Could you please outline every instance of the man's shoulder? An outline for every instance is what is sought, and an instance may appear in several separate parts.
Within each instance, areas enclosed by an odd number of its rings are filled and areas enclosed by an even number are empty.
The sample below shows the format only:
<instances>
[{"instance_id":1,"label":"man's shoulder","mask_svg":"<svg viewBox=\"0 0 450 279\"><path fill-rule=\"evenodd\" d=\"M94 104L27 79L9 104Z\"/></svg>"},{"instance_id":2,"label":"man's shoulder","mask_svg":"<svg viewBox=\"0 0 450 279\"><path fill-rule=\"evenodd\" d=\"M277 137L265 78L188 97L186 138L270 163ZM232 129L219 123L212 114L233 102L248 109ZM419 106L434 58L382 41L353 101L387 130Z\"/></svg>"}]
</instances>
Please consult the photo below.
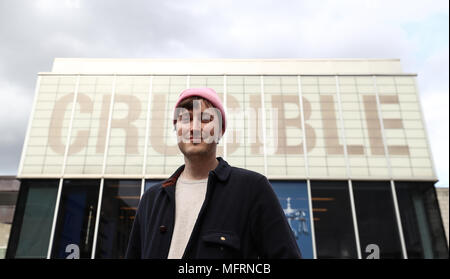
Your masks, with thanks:
<instances>
[{"instance_id":1,"label":"man's shoulder","mask_svg":"<svg viewBox=\"0 0 450 279\"><path fill-rule=\"evenodd\" d=\"M254 181L264 180L267 179L264 175L255 171L243 168L231 166L231 176L233 177L237 177L246 179Z\"/></svg>"},{"instance_id":2,"label":"man's shoulder","mask_svg":"<svg viewBox=\"0 0 450 279\"><path fill-rule=\"evenodd\" d=\"M162 182L158 182L149 186L144 192L141 199L147 199L154 196L155 195L162 189L162 185L164 181L160 181Z\"/></svg>"},{"instance_id":3,"label":"man's shoulder","mask_svg":"<svg viewBox=\"0 0 450 279\"><path fill-rule=\"evenodd\" d=\"M232 189L236 190L240 193L245 196L245 194L252 196L257 195L264 193L270 192L271 186L269 181L266 176L256 171L251 170L243 168L235 167L231 167L231 174L228 180L227 184L231 186Z\"/></svg>"}]
</instances>

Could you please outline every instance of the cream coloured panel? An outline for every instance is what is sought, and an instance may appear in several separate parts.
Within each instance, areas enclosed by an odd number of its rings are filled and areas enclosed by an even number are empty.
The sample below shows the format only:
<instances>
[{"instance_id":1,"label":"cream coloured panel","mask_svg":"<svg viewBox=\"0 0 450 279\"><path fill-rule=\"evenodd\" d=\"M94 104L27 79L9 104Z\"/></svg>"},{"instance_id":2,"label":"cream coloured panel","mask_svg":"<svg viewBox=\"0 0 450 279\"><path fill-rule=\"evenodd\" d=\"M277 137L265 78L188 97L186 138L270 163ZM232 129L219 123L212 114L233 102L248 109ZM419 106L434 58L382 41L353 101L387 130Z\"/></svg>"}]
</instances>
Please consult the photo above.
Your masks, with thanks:
<instances>
[{"instance_id":1,"label":"cream coloured panel","mask_svg":"<svg viewBox=\"0 0 450 279\"><path fill-rule=\"evenodd\" d=\"M230 164L235 164L235 166L256 170L261 170L264 174L264 154L262 130L261 89L260 76L226 76L227 100L227 120L228 122L226 134L227 140L227 159Z\"/></svg>"},{"instance_id":2,"label":"cream coloured panel","mask_svg":"<svg viewBox=\"0 0 450 279\"><path fill-rule=\"evenodd\" d=\"M177 166L184 164L182 160L182 155L178 148L176 135L173 124L173 115L175 102L182 91L187 88L187 76L154 76L152 86L151 101L150 127L147 154L147 168L145 173L148 175L156 174L158 175L162 174L168 176L174 172ZM161 164L153 159L160 156L164 157L164 160Z\"/></svg>"},{"instance_id":3,"label":"cream coloured panel","mask_svg":"<svg viewBox=\"0 0 450 279\"><path fill-rule=\"evenodd\" d=\"M117 78L115 90L114 101L110 129L109 145L105 173L112 174L141 175L142 173L147 115L148 99L150 87L150 77L146 76L125 76ZM130 171L136 171L131 174Z\"/></svg>"},{"instance_id":4,"label":"cream coloured panel","mask_svg":"<svg viewBox=\"0 0 450 279\"><path fill-rule=\"evenodd\" d=\"M29 136L24 152L24 160L21 174L30 175L39 175L41 174L59 176L61 174L65 148L72 107L76 84L76 76L59 77L51 76L42 76L39 89L38 87L34 114L31 124Z\"/></svg>"},{"instance_id":5,"label":"cream coloured panel","mask_svg":"<svg viewBox=\"0 0 450 279\"><path fill-rule=\"evenodd\" d=\"M67 158L65 174L79 174L102 175L103 161L105 149L109 115L109 109L112 96L114 76L82 76L80 79L80 86L84 90L79 90L77 101L80 105L75 111L71 136L71 141L75 143L73 149L69 149L69 153ZM86 128L87 122L89 126Z\"/></svg>"},{"instance_id":6,"label":"cream coloured panel","mask_svg":"<svg viewBox=\"0 0 450 279\"><path fill-rule=\"evenodd\" d=\"M266 117L265 130L267 158L267 175L297 175L304 172L303 135L299 97L298 80L296 76L263 76L264 87L265 113ZM291 161L295 159L299 168L303 167L303 171L301 172L296 168L294 173L288 173L288 170L292 171L292 169L288 169L287 158L289 156Z\"/></svg>"}]
</instances>

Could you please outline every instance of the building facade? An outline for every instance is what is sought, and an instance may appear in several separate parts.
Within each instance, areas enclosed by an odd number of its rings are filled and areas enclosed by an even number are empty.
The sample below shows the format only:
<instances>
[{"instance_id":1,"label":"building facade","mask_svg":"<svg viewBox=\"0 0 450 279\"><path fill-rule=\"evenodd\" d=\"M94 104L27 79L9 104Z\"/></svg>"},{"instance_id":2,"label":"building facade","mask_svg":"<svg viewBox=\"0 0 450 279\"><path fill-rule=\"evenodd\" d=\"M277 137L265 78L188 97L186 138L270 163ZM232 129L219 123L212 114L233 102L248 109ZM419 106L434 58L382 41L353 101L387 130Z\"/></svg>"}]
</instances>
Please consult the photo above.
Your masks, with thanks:
<instances>
[{"instance_id":1,"label":"building facade","mask_svg":"<svg viewBox=\"0 0 450 279\"><path fill-rule=\"evenodd\" d=\"M441 212L441 215L444 226L445 231L447 240L447 246L449 242L449 189L448 187L446 188L436 188L437 196L438 199Z\"/></svg>"},{"instance_id":2,"label":"building facade","mask_svg":"<svg viewBox=\"0 0 450 279\"><path fill-rule=\"evenodd\" d=\"M399 59L259 60L210 59L204 60L118 59L56 59L51 72L38 74L35 97L18 173L21 185L6 257L16 258L123 258L138 202L143 192L154 184L167 178L184 162L177 146L172 124L173 106L180 92L186 88L211 87L219 93L227 112L227 131L218 148L218 154L232 165L260 172L268 177L282 205L305 258L448 258L448 248L435 188L436 177L417 90L416 75L402 72Z\"/></svg>"},{"instance_id":3,"label":"building facade","mask_svg":"<svg viewBox=\"0 0 450 279\"><path fill-rule=\"evenodd\" d=\"M15 206L17 199L20 182L13 176L0 176L0 259L3 259L5 257L12 221L13 223L13 218Z\"/></svg>"}]
</instances>

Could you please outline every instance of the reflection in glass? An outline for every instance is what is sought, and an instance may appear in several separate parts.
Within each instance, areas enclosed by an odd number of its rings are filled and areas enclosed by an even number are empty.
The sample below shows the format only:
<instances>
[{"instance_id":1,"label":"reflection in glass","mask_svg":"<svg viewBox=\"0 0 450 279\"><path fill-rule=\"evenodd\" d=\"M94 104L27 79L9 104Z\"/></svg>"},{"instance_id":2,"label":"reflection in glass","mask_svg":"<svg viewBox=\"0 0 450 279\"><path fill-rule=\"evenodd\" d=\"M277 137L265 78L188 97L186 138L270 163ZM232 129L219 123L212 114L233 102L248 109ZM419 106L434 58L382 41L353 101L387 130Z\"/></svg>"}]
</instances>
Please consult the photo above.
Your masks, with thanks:
<instances>
[{"instance_id":1,"label":"reflection in glass","mask_svg":"<svg viewBox=\"0 0 450 279\"><path fill-rule=\"evenodd\" d=\"M311 181L311 192L314 217L314 225L316 246L317 258L358 258L357 252L353 222L347 181Z\"/></svg>"},{"instance_id":2,"label":"reflection in glass","mask_svg":"<svg viewBox=\"0 0 450 279\"><path fill-rule=\"evenodd\" d=\"M402 253L398 227L397 225L390 182L378 181L353 181L353 189L360 241L362 258L392 258L403 258Z\"/></svg>"},{"instance_id":3,"label":"reflection in glass","mask_svg":"<svg viewBox=\"0 0 450 279\"><path fill-rule=\"evenodd\" d=\"M448 248L444 230L441 219L440 211L433 183L428 182L395 182L400 213L408 258L425 258L429 259L436 258L448 258Z\"/></svg>"},{"instance_id":4,"label":"reflection in glass","mask_svg":"<svg viewBox=\"0 0 450 279\"><path fill-rule=\"evenodd\" d=\"M55 231L52 253L52 258L91 258L92 245L95 223L98 199L100 180L64 180L63 185L60 202L57 223Z\"/></svg>"},{"instance_id":5,"label":"reflection in glass","mask_svg":"<svg viewBox=\"0 0 450 279\"><path fill-rule=\"evenodd\" d=\"M147 180L149 179L145 180L144 192L146 191L153 186L161 182L163 180Z\"/></svg>"},{"instance_id":6,"label":"reflection in glass","mask_svg":"<svg viewBox=\"0 0 450 279\"><path fill-rule=\"evenodd\" d=\"M96 258L124 258L129 239L129 235L133 223L140 197L141 187L141 180L105 180L104 185L100 216L99 229L97 239Z\"/></svg>"},{"instance_id":7,"label":"reflection in glass","mask_svg":"<svg viewBox=\"0 0 450 279\"><path fill-rule=\"evenodd\" d=\"M48 249L51 229L58 188L59 179L53 180L22 180L20 188L20 193L15 211L15 215L9 241L8 250L6 256L8 258L46 258Z\"/></svg>"},{"instance_id":8,"label":"reflection in glass","mask_svg":"<svg viewBox=\"0 0 450 279\"><path fill-rule=\"evenodd\" d=\"M302 181L271 181L272 187L279 199L286 216L295 236L303 258L309 259L313 259L312 243L309 206L308 199L308 194L306 182Z\"/></svg>"}]
</instances>

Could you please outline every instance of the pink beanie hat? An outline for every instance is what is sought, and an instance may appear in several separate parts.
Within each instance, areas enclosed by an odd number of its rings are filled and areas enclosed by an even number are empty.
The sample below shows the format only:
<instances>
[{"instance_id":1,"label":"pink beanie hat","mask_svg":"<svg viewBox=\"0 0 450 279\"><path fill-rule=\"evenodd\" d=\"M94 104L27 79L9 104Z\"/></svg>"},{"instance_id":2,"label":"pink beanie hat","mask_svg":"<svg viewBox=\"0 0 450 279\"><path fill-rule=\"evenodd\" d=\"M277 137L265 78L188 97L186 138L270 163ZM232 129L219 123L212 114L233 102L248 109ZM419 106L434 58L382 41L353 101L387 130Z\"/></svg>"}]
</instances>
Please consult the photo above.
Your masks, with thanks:
<instances>
[{"instance_id":1,"label":"pink beanie hat","mask_svg":"<svg viewBox=\"0 0 450 279\"><path fill-rule=\"evenodd\" d=\"M182 101L187 98L194 96L198 96L207 100L216 108L220 111L222 119L222 131L224 134L226 127L226 117L224 108L220 99L218 95L214 89L208 88L191 88L183 91L181 93L175 105L175 109L177 108L181 101Z\"/></svg>"}]
</instances>

